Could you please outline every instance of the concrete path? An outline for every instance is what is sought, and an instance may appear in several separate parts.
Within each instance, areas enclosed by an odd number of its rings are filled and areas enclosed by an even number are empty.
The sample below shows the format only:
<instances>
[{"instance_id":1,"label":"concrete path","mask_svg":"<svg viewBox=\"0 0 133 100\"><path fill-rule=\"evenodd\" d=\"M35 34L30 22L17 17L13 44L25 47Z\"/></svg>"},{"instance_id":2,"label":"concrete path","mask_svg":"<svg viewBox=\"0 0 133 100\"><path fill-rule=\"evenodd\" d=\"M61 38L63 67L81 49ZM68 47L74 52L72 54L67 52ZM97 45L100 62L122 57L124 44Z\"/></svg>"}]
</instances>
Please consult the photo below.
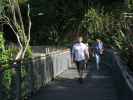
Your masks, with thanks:
<instances>
[{"instance_id":1,"label":"concrete path","mask_svg":"<svg viewBox=\"0 0 133 100\"><path fill-rule=\"evenodd\" d=\"M32 100L118 100L117 97L116 91L114 85L113 86L113 81L111 76L109 68L107 66L103 65L102 66L100 70L101 71L97 71L95 66L94 64L90 64L88 67L87 71L84 74L84 80L83 84L80 84L78 81L78 77L77 70L75 69L70 69L63 73L55 79L56 80L52 82L39 92L38 93L38 94L33 97Z\"/></svg>"}]
</instances>

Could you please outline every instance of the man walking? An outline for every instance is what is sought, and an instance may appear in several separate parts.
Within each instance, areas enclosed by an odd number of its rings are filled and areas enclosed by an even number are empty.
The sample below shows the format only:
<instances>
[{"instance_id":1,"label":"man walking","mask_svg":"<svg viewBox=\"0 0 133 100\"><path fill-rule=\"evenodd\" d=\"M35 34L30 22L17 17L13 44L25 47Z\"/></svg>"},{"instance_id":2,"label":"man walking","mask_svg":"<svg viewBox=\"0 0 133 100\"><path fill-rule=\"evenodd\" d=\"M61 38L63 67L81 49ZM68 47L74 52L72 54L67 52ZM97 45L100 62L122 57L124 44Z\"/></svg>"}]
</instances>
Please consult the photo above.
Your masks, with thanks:
<instances>
[{"instance_id":1,"label":"man walking","mask_svg":"<svg viewBox=\"0 0 133 100\"><path fill-rule=\"evenodd\" d=\"M77 38L77 42L73 45L72 50L72 59L75 63L76 64L79 76L79 82L82 83L83 81L83 73L85 66L86 59L89 59L89 55L88 48L82 41L83 41L83 39L81 36Z\"/></svg>"},{"instance_id":2,"label":"man walking","mask_svg":"<svg viewBox=\"0 0 133 100\"><path fill-rule=\"evenodd\" d=\"M99 70L99 65L101 61L101 56L103 53L104 48L103 50L103 45L102 41L98 38L97 37L96 42L94 48L94 52L96 63L97 70Z\"/></svg>"}]
</instances>

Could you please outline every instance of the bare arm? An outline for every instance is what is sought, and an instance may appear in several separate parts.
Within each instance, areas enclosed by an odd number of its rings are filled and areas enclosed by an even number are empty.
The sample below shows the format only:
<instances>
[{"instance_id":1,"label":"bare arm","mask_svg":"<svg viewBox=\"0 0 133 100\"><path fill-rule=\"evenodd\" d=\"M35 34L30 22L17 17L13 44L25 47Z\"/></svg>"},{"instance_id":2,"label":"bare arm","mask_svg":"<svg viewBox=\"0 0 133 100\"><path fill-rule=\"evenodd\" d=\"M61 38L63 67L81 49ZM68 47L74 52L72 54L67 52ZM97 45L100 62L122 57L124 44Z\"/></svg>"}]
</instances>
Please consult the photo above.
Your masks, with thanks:
<instances>
[{"instance_id":1,"label":"bare arm","mask_svg":"<svg viewBox=\"0 0 133 100\"><path fill-rule=\"evenodd\" d=\"M89 49L87 46L85 50L85 55L87 58L87 60L90 58Z\"/></svg>"}]
</instances>

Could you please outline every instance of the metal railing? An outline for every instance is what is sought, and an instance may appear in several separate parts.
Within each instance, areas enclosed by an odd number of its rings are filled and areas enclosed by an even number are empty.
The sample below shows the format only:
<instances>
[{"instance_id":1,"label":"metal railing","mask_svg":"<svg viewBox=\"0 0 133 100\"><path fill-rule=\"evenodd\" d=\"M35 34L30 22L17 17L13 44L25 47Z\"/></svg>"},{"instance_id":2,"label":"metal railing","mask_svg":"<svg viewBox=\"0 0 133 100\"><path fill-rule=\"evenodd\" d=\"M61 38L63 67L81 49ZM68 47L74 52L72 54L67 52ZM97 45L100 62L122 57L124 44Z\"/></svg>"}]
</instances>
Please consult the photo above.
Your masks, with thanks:
<instances>
[{"instance_id":1,"label":"metal railing","mask_svg":"<svg viewBox=\"0 0 133 100\"><path fill-rule=\"evenodd\" d=\"M49 82L57 76L69 68L71 65L70 51L68 50L59 50L61 51L57 51L47 54L42 54L44 53L38 54L35 55L34 58L26 60L21 61L16 64L11 65L12 67L8 69L2 70L0 72L0 100L22 100L26 99L30 97L39 90L43 87L45 87L48 82ZM10 73L11 76L4 76L8 73ZM7 86L6 84L11 84ZM3 79L6 77L7 79ZM11 79L8 79L9 77Z\"/></svg>"},{"instance_id":2,"label":"metal railing","mask_svg":"<svg viewBox=\"0 0 133 100\"><path fill-rule=\"evenodd\" d=\"M104 59L104 63L110 68L112 75L113 81L114 79L114 84L115 84L118 96L118 99L121 100L131 100L133 97L133 77L130 77L129 79L129 75L128 68L125 64L124 66L123 64L118 53L116 51L112 50L109 50L109 49L105 51ZM132 83L131 81L132 79Z\"/></svg>"}]
</instances>

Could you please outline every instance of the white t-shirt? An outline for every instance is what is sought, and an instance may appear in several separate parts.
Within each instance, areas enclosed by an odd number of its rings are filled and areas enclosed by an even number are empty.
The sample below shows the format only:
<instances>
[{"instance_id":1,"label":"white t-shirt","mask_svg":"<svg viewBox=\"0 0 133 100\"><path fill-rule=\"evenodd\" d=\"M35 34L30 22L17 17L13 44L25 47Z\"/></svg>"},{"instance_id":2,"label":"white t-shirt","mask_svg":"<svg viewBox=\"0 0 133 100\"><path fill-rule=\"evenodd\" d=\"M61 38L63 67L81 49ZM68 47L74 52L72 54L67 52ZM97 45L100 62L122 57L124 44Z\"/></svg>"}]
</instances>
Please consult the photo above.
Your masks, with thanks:
<instances>
[{"instance_id":1,"label":"white t-shirt","mask_svg":"<svg viewBox=\"0 0 133 100\"><path fill-rule=\"evenodd\" d=\"M88 47L83 43L77 43L73 45L72 52L72 56L75 61L81 61L86 59L86 56L85 52L88 52Z\"/></svg>"}]
</instances>

